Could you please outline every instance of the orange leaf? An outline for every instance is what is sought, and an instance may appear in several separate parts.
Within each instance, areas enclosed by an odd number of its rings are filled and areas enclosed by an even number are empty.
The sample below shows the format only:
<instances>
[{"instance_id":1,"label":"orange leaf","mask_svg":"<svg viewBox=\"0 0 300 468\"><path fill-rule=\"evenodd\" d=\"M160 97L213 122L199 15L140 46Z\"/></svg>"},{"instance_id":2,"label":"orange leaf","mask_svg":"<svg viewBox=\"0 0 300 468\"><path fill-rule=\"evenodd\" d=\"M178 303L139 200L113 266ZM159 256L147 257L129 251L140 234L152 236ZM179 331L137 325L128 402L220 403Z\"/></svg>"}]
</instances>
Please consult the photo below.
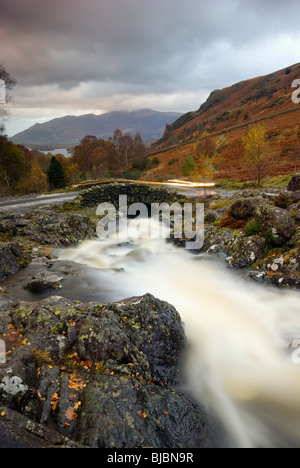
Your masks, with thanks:
<instances>
[{"instance_id":1,"label":"orange leaf","mask_svg":"<svg viewBox=\"0 0 300 468\"><path fill-rule=\"evenodd\" d=\"M75 418L76 417L75 412L73 407L69 407L66 412L65 415L66 419L70 421L73 421Z\"/></svg>"},{"instance_id":2,"label":"orange leaf","mask_svg":"<svg viewBox=\"0 0 300 468\"><path fill-rule=\"evenodd\" d=\"M53 411L55 411L57 407L58 403L58 397L57 393L56 393L52 395L51 400L51 407Z\"/></svg>"}]
</instances>

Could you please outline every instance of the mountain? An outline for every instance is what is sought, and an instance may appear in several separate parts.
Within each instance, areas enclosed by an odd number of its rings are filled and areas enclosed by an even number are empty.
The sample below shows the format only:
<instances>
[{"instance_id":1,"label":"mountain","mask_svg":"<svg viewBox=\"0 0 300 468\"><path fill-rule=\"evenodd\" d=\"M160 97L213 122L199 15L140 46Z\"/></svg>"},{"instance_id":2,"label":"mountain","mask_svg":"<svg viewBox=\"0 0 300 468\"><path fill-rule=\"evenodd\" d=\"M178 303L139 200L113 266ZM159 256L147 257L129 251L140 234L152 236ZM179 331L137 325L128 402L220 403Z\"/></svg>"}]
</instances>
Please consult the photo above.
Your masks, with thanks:
<instances>
[{"instance_id":1,"label":"mountain","mask_svg":"<svg viewBox=\"0 0 300 468\"><path fill-rule=\"evenodd\" d=\"M141 133L144 140L150 139L155 140L161 137L165 129L166 124L170 124L183 114L171 112L159 112L148 109L143 109L130 112L123 111L119 112L112 112L100 115L89 114L80 116L67 116L55 119L45 123L35 125L11 138L15 144L32 145L50 145L58 148L77 144L87 135L92 135L104 139L110 138L117 127L121 129L124 133Z\"/></svg>"},{"instance_id":2,"label":"mountain","mask_svg":"<svg viewBox=\"0 0 300 468\"><path fill-rule=\"evenodd\" d=\"M248 180L251 174L246 171L243 159L244 146L243 139L252 124L257 123L264 125L276 153L274 157L274 163L269 169L269 175L288 174L300 170L300 105L292 100L293 93L299 96L296 88L292 86L293 82L300 79L300 64L296 64L267 75L250 79L219 90L212 91L207 100L195 111L189 112L167 126L162 139L158 140L155 145L157 157L163 160L164 164L157 168L155 173L148 174L152 177L176 176L180 175L183 160L188 155L192 155L197 159L196 147L204 132L208 132L215 143L217 150L213 158L209 162L215 178L233 178L241 180ZM168 175L162 172L168 170Z\"/></svg>"}]
</instances>

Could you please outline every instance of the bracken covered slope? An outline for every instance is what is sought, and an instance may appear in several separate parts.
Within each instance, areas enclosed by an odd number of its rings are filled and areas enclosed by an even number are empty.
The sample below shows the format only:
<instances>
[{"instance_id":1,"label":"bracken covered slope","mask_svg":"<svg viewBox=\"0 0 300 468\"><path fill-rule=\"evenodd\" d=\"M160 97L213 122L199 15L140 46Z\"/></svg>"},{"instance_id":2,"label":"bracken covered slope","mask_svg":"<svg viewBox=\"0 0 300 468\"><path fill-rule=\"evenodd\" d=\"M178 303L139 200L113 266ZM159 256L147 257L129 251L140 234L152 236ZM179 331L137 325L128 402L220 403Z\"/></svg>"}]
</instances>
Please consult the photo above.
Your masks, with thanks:
<instances>
[{"instance_id":1,"label":"bracken covered slope","mask_svg":"<svg viewBox=\"0 0 300 468\"><path fill-rule=\"evenodd\" d=\"M292 96L296 89L292 87L294 80L300 79L300 63L268 75L247 80L221 90L216 90L212 92L206 102L202 104L197 111L187 113L172 124L167 126L163 138L156 143L155 149L162 164L148 176L179 176L183 159L188 155L195 155L197 143L203 133L208 132L213 138L216 145L217 151L213 160L213 170L217 178L229 177L235 179L246 180L251 179L251 170L245 167L243 156L243 139L251 125L258 122L265 126L274 151L274 164L270 165L268 175L286 174L295 172L300 170L300 140L299 136L300 104L293 103Z\"/></svg>"}]
</instances>

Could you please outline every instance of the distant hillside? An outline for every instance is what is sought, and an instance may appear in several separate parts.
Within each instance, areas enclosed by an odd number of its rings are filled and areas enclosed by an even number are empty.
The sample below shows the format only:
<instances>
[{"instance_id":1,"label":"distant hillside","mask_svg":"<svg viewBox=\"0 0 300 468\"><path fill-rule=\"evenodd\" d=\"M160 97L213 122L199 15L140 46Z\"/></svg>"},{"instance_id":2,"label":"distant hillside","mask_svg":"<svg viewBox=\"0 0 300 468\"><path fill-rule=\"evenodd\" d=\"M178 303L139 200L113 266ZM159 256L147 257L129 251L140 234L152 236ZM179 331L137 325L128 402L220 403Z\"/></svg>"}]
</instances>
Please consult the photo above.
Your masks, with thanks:
<instances>
[{"instance_id":1,"label":"distant hillside","mask_svg":"<svg viewBox=\"0 0 300 468\"><path fill-rule=\"evenodd\" d=\"M69 116L58 118L42 124L36 124L28 129L16 135L11 139L15 144L32 145L49 145L59 147L63 147L77 144L87 135L91 135L105 139L109 138L117 127L121 129L123 133L130 133L134 134L138 132L141 134L144 140L156 140L162 137L166 125L172 123L183 114L170 112L159 112L148 109L144 109L130 112L112 112L100 115L89 114L81 116Z\"/></svg>"},{"instance_id":2,"label":"distant hillside","mask_svg":"<svg viewBox=\"0 0 300 468\"><path fill-rule=\"evenodd\" d=\"M243 139L252 124L260 122L266 129L274 151L274 160L268 171L270 176L293 173L300 170L300 104L295 104L292 100L292 94L297 90L291 86L294 80L300 79L300 64L296 64L270 74L246 80L223 89L213 91L205 102L195 111L188 112L171 124L167 126L162 139L155 143L156 155L162 163L147 176L151 179L157 179L182 176L182 163L187 155L192 155L196 162L199 175L202 175L201 159L197 153L197 146L201 136L207 132L213 140L217 149L214 155L208 162L213 178L230 178L242 180L248 180L252 178L251 170L246 170L243 155L244 150Z\"/></svg>"},{"instance_id":3,"label":"distant hillside","mask_svg":"<svg viewBox=\"0 0 300 468\"><path fill-rule=\"evenodd\" d=\"M300 63L268 75L251 79L237 83L229 87L213 91L208 98L200 107L197 111L192 111L179 117L175 122L167 126L166 130L162 139L158 142L158 146L165 147L173 144L185 142L195 139L202 133L206 131L212 134L218 133L240 125L246 125L254 121L268 119L279 114L300 109L300 105L295 105L292 101L292 92L296 90L292 88L292 82L296 79L300 79Z\"/></svg>"}]
</instances>

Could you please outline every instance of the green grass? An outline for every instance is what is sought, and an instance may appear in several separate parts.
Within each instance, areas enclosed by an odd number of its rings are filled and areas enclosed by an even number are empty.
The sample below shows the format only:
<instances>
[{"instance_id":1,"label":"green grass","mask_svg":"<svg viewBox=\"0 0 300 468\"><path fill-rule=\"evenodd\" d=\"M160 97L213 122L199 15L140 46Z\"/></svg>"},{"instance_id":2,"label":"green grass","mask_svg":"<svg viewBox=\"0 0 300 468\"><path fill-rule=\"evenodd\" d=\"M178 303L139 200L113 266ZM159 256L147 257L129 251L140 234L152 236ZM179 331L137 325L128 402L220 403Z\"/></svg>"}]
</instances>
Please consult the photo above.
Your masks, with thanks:
<instances>
[{"instance_id":1,"label":"green grass","mask_svg":"<svg viewBox=\"0 0 300 468\"><path fill-rule=\"evenodd\" d=\"M238 180L234 180L227 178L217 180L218 188L225 190L240 190L250 188L256 188L254 179L249 181L243 182ZM287 187L293 176L299 172L295 173L275 176L269 176L263 179L261 186L261 188L272 187Z\"/></svg>"},{"instance_id":2,"label":"green grass","mask_svg":"<svg viewBox=\"0 0 300 468\"><path fill-rule=\"evenodd\" d=\"M263 184L261 184L265 187L285 187L288 185L295 173L291 174L281 175L271 177L267 177L263 180Z\"/></svg>"},{"instance_id":3,"label":"green grass","mask_svg":"<svg viewBox=\"0 0 300 468\"><path fill-rule=\"evenodd\" d=\"M223 190L229 190L227 191L234 190L240 190L248 188L251 188L254 184L255 183L251 181L247 182L243 182L238 180L234 180L227 178L223 179L218 179L217 182L218 188L222 189Z\"/></svg>"},{"instance_id":4,"label":"green grass","mask_svg":"<svg viewBox=\"0 0 300 468\"><path fill-rule=\"evenodd\" d=\"M214 201L212 205L211 204L210 209L215 210L229 207L231 206L233 202L232 200L227 198L223 199L221 198L220 200Z\"/></svg>"},{"instance_id":5,"label":"green grass","mask_svg":"<svg viewBox=\"0 0 300 468\"><path fill-rule=\"evenodd\" d=\"M245 229L246 231L247 236L254 236L261 233L262 231L262 229L260 225L257 221L253 220L250 220L247 224Z\"/></svg>"}]
</instances>

